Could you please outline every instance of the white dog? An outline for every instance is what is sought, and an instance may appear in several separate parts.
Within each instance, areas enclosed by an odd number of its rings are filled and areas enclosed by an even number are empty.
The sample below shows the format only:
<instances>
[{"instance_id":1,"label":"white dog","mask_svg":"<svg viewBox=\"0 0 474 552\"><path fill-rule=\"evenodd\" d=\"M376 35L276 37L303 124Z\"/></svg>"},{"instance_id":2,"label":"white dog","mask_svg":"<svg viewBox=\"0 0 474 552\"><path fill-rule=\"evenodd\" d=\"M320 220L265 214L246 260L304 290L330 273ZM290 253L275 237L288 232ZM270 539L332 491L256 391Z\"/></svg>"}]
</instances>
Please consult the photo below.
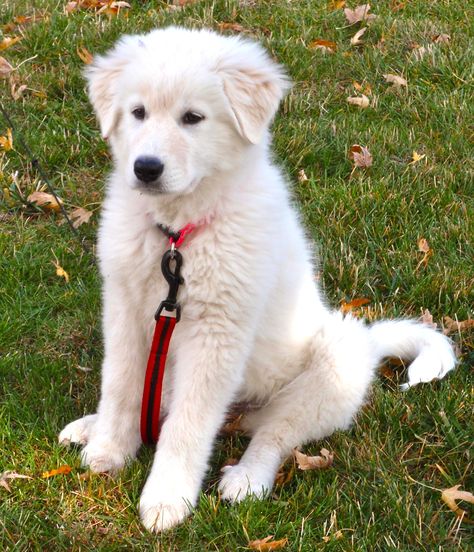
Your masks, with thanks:
<instances>
[{"instance_id":1,"label":"white dog","mask_svg":"<svg viewBox=\"0 0 474 552\"><path fill-rule=\"evenodd\" d=\"M222 498L237 502L251 495L262 498L272 487L277 469L294 447L348 427L364 400L379 361L389 355L411 360L410 384L444 375L456 365L452 347L444 335L413 321L385 321L366 326L364 322L328 309L314 279L311 247L292 204L282 172L271 162L269 125L290 83L284 72L258 44L235 37L224 37L206 30L194 31L173 27L140 36L126 36L106 55L96 57L87 72L90 98L97 115L103 136L109 140L114 161L101 221L98 250L103 281L103 328L105 344L99 411L69 424L60 434L61 443L83 443L82 460L92 471L116 471L135 456L140 445L139 422L145 370L153 331L155 310L169 290L160 270L160 260L169 243L157 224L177 230L192 222L197 227L180 248L184 261L182 272L185 283L178 292L183 314L171 341L165 379L162 411L163 423L152 469L139 501L142 521L149 530L159 531L173 526L184 519L196 503L216 435L233 400L257 402L262 407L247 416L244 426L253 437L239 464L226 468L219 487Z\"/></svg>"}]
</instances>

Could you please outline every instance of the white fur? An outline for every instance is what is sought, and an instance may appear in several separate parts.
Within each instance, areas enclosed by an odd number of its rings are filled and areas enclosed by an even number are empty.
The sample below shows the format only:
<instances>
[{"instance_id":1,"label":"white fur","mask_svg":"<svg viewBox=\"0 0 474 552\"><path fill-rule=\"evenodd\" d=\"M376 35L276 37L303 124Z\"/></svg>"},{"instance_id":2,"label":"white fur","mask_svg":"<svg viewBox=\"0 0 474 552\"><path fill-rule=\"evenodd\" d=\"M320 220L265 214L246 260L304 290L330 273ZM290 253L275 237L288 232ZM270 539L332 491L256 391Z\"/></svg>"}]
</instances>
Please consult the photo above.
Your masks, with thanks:
<instances>
[{"instance_id":1,"label":"white fur","mask_svg":"<svg viewBox=\"0 0 474 552\"><path fill-rule=\"evenodd\" d=\"M168 243L155 224L159 222L178 230L188 222L202 223L182 246L184 285L179 292L183 313L172 339L166 372L163 411L166 415L150 475L141 496L140 515L146 527L157 532L179 523L195 506L216 435L231 402L246 399L263 405L244 421L253 438L238 465L226 468L219 487L223 498L238 502L249 495L264 496L271 488L279 465L295 446L330 435L334 430L347 428L363 403L378 363L387 355L414 359L412 384L434 375L441 377L454 367L455 359L448 340L431 329L410 321L381 322L368 327L360 321L327 308L314 279L311 248L289 197L282 173L271 161L268 127L289 84L281 67L274 63L259 45L236 37L223 37L208 31L191 31L173 27L140 36L126 36L104 57L97 57L87 73L89 93L104 135L109 138L115 166L110 178L100 227L98 249L103 282L103 329L105 341L101 397L97 413L67 425L59 441L86 444L82 452L83 463L95 471L118 470L135 455L140 444L139 421L144 375L157 305L166 296L167 286L160 272L160 260ZM158 156L165 164L161 193L146 193L138 187L133 171L134 159L143 154ZM192 126L181 124L182 113L190 109L206 116L202 122ZM136 120L130 112L141 104L147 109L145 121Z\"/></svg>"}]
</instances>

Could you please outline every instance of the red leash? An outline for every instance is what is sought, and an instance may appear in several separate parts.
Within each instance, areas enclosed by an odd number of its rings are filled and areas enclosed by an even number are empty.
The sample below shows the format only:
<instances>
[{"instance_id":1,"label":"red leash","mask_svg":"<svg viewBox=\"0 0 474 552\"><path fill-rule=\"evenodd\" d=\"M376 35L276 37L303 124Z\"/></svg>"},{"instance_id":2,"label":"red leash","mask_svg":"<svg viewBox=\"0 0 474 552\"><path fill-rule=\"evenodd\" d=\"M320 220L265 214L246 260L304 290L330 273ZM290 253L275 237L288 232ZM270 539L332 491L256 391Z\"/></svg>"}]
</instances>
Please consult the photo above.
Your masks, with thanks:
<instances>
[{"instance_id":1,"label":"red leash","mask_svg":"<svg viewBox=\"0 0 474 552\"><path fill-rule=\"evenodd\" d=\"M177 248L181 246L186 236L195 229L196 225L188 224L178 232L173 232L165 226L158 224L158 228L169 238L170 248L162 257L161 266L162 273L169 285L168 297L162 301L155 314L156 324L146 371L142 402L140 428L142 441L147 444L155 444L158 440L160 429L159 420L164 373L170 340L175 326L180 320L181 309L177 299L179 287L184 281L180 274L183 258Z\"/></svg>"}]
</instances>

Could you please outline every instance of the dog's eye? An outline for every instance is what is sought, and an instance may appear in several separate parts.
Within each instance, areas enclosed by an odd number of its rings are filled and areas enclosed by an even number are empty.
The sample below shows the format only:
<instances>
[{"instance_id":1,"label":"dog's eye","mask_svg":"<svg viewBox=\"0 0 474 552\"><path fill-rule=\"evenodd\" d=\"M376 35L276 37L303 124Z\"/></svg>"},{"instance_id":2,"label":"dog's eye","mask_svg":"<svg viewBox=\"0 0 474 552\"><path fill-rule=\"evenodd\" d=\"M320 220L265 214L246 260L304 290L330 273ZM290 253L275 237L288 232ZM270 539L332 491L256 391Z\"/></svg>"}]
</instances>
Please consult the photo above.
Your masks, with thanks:
<instances>
[{"instance_id":1,"label":"dog's eye","mask_svg":"<svg viewBox=\"0 0 474 552\"><path fill-rule=\"evenodd\" d=\"M181 121L185 124L190 125L194 125L202 121L205 117L202 115L198 113L190 111L187 111L183 116Z\"/></svg>"},{"instance_id":2,"label":"dog's eye","mask_svg":"<svg viewBox=\"0 0 474 552\"><path fill-rule=\"evenodd\" d=\"M145 117L145 108L142 106L138 107L137 107L132 110L132 113L135 118L139 120L143 120Z\"/></svg>"}]
</instances>

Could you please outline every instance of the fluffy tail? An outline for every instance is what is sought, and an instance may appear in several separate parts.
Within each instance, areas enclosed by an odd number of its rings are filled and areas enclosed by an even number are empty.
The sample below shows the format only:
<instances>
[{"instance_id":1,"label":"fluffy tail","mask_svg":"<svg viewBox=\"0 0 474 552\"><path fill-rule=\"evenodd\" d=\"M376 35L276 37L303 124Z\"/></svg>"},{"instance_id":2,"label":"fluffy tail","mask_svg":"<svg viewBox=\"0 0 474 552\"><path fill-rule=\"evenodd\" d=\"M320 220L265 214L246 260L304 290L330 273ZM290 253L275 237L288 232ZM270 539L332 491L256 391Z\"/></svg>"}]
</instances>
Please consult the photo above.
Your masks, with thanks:
<instances>
[{"instance_id":1,"label":"fluffy tail","mask_svg":"<svg viewBox=\"0 0 474 552\"><path fill-rule=\"evenodd\" d=\"M433 329L421 323L412 321L381 321L373 324L370 328L370 336L374 349L380 360L387 357L397 357L411 361L408 371L408 382L400 386L404 390L421 382L426 382L442 378L456 366L456 357L451 342L447 337Z\"/></svg>"}]
</instances>

